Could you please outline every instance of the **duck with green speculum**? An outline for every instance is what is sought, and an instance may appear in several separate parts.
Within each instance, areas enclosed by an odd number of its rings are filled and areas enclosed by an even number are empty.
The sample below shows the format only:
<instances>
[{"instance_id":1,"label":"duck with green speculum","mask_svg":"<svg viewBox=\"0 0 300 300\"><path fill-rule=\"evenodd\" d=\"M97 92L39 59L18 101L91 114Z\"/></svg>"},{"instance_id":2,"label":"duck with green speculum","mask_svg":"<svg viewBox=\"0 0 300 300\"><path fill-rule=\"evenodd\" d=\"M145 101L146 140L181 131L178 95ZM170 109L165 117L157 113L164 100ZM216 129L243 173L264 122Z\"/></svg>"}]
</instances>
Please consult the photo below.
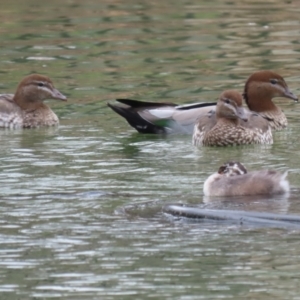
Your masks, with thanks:
<instances>
[{"instance_id":1,"label":"duck with green speculum","mask_svg":"<svg viewBox=\"0 0 300 300\"><path fill-rule=\"evenodd\" d=\"M145 102L127 99L117 99L118 104L112 103L108 103L109 107L126 119L129 124L141 133L163 134L176 133L181 133L192 134L196 121L203 116L215 113L216 103L199 103L184 105L177 105L173 103L165 103ZM273 98L282 97L298 101L298 97L290 91L284 79L278 74L272 71L265 70L253 73L246 82L243 95L246 103L249 109L259 114L268 120L272 129L277 130L281 130L287 126L287 121L286 117L282 111L272 100Z\"/></svg>"}]
</instances>

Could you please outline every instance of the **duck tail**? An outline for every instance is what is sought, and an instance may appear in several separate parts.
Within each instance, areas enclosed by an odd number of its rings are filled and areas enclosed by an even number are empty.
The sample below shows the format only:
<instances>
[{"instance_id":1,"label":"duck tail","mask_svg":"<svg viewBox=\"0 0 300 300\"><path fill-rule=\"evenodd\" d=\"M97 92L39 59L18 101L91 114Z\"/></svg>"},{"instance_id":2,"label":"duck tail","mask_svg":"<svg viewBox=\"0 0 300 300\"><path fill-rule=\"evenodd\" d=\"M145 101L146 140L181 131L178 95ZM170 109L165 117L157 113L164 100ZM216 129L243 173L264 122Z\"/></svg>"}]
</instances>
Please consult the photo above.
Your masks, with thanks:
<instances>
[{"instance_id":1,"label":"duck tail","mask_svg":"<svg viewBox=\"0 0 300 300\"><path fill-rule=\"evenodd\" d=\"M118 114L125 118L129 125L136 129L139 133L152 134L162 134L166 133L164 127L159 126L152 123L141 117L139 113L132 107L124 107L110 103L108 101L107 105L114 111Z\"/></svg>"},{"instance_id":2,"label":"duck tail","mask_svg":"<svg viewBox=\"0 0 300 300\"><path fill-rule=\"evenodd\" d=\"M285 172L281 175L280 186L284 192L289 192L290 188L289 182L287 178L288 172L287 170L286 172Z\"/></svg>"}]
</instances>

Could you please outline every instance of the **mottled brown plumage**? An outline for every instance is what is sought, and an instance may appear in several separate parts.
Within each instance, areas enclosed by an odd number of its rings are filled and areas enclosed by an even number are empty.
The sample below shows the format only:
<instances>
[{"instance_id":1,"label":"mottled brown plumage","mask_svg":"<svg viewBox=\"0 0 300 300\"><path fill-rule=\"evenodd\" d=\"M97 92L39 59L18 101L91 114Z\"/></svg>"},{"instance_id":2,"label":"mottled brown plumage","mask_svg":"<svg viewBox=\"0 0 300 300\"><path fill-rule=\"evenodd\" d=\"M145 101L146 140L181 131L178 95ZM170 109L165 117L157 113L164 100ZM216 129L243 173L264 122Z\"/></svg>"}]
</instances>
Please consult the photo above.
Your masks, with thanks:
<instances>
[{"instance_id":1,"label":"mottled brown plumage","mask_svg":"<svg viewBox=\"0 0 300 300\"><path fill-rule=\"evenodd\" d=\"M216 113L213 115L210 114L205 117L201 117L196 125L195 125L193 137L193 144L196 146L225 146L232 145L255 144L272 144L273 142L272 132L267 120L256 114L247 110L242 107L242 96L237 91L231 90L227 90L221 94L216 107Z\"/></svg>"},{"instance_id":2,"label":"mottled brown plumage","mask_svg":"<svg viewBox=\"0 0 300 300\"><path fill-rule=\"evenodd\" d=\"M33 74L28 76L27 76L20 82L14 95L10 94L6 94L0 95L0 127L9 128L30 128L44 126L49 126L58 125L59 121L56 115L43 101L47 99L55 99L64 101L68 99L55 88L51 80L45 76L37 74Z\"/></svg>"},{"instance_id":3,"label":"mottled brown plumage","mask_svg":"<svg viewBox=\"0 0 300 300\"><path fill-rule=\"evenodd\" d=\"M119 104L107 103L113 110L126 119L128 123L138 131L142 133L192 133L195 124L202 118L206 118L206 128L209 129L215 124L215 103L198 103L180 106L173 103L163 103L147 102L125 99L117 99ZM258 113L269 120L271 128L277 130L282 129L287 126L287 121L285 116L281 109L272 102L272 99L276 97L285 97L297 101L297 97L290 92L283 78L275 72L269 71L259 71L252 74L248 79L245 85L244 95L249 109ZM252 121L259 122L258 118Z\"/></svg>"}]
</instances>

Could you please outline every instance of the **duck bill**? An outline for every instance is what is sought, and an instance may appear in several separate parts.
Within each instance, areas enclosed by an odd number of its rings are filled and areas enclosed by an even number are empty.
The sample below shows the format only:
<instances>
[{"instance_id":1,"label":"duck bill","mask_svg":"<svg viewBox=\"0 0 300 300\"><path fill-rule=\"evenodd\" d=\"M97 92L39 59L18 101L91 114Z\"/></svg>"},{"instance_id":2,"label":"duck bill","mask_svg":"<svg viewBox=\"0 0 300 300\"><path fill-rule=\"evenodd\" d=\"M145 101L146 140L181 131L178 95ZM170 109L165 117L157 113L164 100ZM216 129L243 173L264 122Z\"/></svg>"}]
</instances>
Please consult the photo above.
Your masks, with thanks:
<instances>
[{"instance_id":1,"label":"duck bill","mask_svg":"<svg viewBox=\"0 0 300 300\"><path fill-rule=\"evenodd\" d=\"M238 110L237 117L245 122L249 121L248 120L248 118L247 118L245 110L242 108Z\"/></svg>"},{"instance_id":2,"label":"duck bill","mask_svg":"<svg viewBox=\"0 0 300 300\"><path fill-rule=\"evenodd\" d=\"M53 99L61 100L63 101L67 101L67 97L60 92L56 89L53 89L52 94Z\"/></svg>"},{"instance_id":3,"label":"duck bill","mask_svg":"<svg viewBox=\"0 0 300 300\"><path fill-rule=\"evenodd\" d=\"M296 102L298 102L298 97L295 95L287 88L284 92L284 97L294 100Z\"/></svg>"}]
</instances>

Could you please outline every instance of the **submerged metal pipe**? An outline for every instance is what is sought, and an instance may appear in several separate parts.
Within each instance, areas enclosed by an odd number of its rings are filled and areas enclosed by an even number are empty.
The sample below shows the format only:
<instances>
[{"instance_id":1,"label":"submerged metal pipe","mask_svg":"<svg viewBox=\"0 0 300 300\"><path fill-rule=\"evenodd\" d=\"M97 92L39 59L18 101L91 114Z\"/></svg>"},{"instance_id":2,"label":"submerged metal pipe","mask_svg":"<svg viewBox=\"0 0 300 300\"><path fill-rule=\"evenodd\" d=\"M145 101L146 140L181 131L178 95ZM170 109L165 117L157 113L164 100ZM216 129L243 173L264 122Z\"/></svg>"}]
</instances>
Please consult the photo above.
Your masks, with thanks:
<instances>
[{"instance_id":1,"label":"submerged metal pipe","mask_svg":"<svg viewBox=\"0 0 300 300\"><path fill-rule=\"evenodd\" d=\"M171 215L197 219L221 221L228 221L233 222L237 224L241 224L257 225L269 227L286 228L300 229L300 216L292 215L288 215L269 213L255 212L251 212L232 210L218 210L204 209L193 207L189 207L178 205L167 205L163 207L163 212Z\"/></svg>"}]
</instances>

